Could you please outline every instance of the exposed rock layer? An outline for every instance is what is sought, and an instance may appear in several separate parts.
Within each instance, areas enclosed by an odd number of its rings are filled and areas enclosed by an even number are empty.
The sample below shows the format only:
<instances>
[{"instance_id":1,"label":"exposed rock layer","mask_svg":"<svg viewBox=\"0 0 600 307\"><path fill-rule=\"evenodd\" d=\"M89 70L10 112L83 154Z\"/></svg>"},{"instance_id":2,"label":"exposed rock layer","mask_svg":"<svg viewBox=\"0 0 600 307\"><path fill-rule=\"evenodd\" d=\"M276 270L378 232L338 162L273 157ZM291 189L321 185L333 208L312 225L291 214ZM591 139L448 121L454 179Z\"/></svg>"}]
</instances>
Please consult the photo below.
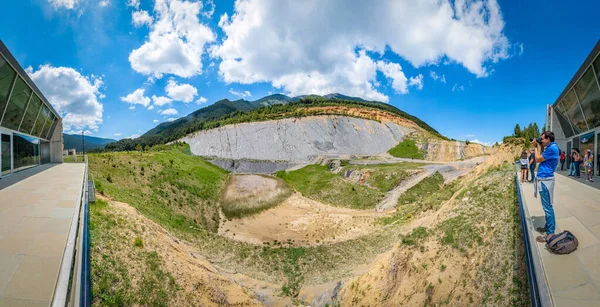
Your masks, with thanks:
<instances>
[{"instance_id":1,"label":"exposed rock layer","mask_svg":"<svg viewBox=\"0 0 600 307\"><path fill-rule=\"evenodd\" d=\"M379 122L360 118L329 115L331 116L314 116L302 118L291 118L271 121L235 124L195 133L180 139L190 145L192 153L196 155L229 159L244 159L294 161L307 161L310 157L326 154L343 154L372 155L383 154L402 140L406 134L414 130L392 122Z\"/></svg>"}]
</instances>

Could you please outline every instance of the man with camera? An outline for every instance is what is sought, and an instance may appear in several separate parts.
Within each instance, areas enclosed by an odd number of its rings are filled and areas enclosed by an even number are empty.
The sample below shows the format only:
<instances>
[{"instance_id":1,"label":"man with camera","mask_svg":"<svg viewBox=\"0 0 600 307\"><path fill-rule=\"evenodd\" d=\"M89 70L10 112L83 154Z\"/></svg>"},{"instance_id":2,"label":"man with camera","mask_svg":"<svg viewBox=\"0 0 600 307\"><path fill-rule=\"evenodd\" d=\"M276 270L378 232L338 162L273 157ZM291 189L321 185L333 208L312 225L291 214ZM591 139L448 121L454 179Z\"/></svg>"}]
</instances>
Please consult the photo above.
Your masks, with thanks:
<instances>
[{"instance_id":1,"label":"man with camera","mask_svg":"<svg viewBox=\"0 0 600 307\"><path fill-rule=\"evenodd\" d=\"M554 190L555 179L554 172L559 160L559 150L558 146L555 142L555 137L553 132L549 131L544 131L540 138L530 140L535 151L535 161L539 163L538 172L534 184L534 195L536 198L539 191L546 222L545 227L537 227L538 232L545 232L545 235L539 236L535 240L541 243L545 243L550 236L555 233L556 222L553 208ZM543 146L543 152L541 146Z\"/></svg>"}]
</instances>

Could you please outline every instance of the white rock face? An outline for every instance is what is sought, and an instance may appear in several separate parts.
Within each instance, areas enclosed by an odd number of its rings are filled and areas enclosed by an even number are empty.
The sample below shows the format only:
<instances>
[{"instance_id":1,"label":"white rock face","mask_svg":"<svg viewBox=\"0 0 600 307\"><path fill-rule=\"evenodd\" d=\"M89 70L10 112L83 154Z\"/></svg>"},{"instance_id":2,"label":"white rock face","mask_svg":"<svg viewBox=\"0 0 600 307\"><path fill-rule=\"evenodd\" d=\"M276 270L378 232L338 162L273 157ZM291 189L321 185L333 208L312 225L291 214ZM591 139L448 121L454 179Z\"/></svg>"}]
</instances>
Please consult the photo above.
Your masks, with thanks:
<instances>
[{"instance_id":1,"label":"white rock face","mask_svg":"<svg viewBox=\"0 0 600 307\"><path fill-rule=\"evenodd\" d=\"M301 118L293 118L262 122L235 124L204 131L197 132L180 139L190 145L192 153L196 155L232 159L278 160L287 161L305 161L314 155L333 154L345 154L372 155L384 153L401 141L405 135L414 130L391 122L381 123L371 120L341 116L313 116Z\"/></svg>"}]
</instances>

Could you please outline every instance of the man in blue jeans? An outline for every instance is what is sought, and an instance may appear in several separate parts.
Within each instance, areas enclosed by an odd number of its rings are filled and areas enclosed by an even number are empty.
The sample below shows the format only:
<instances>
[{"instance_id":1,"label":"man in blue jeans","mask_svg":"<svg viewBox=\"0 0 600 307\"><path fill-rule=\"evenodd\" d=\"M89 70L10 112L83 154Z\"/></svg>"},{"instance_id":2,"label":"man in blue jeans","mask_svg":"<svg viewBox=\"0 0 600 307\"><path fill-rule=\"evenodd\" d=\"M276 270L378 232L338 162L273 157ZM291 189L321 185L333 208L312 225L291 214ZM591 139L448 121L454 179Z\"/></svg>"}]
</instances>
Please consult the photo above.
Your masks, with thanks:
<instances>
[{"instance_id":1,"label":"man in blue jeans","mask_svg":"<svg viewBox=\"0 0 600 307\"><path fill-rule=\"evenodd\" d=\"M554 234L556 225L555 217L553 207L554 187L555 181L554 172L559 160L559 150L555 140L554 132L546 131L541 134L541 145L546 149L542 152L535 139L531 142L535 149L535 159L539 164L537 176L534 189L534 196L537 197L538 190L539 192L546 221L545 227L538 227L537 230L541 232L545 232L545 235L538 236L535 240L541 243L545 243L550 236Z\"/></svg>"},{"instance_id":2,"label":"man in blue jeans","mask_svg":"<svg viewBox=\"0 0 600 307\"><path fill-rule=\"evenodd\" d=\"M535 153L534 149L531 149L529 159L529 166L531 175L531 179L530 182L534 182L535 178L535 168L536 166Z\"/></svg>"}]
</instances>

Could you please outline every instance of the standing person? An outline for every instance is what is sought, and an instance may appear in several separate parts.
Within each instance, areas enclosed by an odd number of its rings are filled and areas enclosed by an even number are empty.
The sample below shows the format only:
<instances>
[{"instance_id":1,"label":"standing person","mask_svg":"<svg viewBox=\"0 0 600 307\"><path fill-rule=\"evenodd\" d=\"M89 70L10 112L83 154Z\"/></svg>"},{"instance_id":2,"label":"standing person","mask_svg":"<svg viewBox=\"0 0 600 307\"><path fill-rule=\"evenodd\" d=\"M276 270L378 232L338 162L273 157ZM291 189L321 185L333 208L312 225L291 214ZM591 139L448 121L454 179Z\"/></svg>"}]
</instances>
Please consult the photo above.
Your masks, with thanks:
<instances>
[{"instance_id":1,"label":"standing person","mask_svg":"<svg viewBox=\"0 0 600 307\"><path fill-rule=\"evenodd\" d=\"M566 160L565 152L563 151L561 151L560 156L561 171L564 170L565 158Z\"/></svg>"},{"instance_id":2,"label":"standing person","mask_svg":"<svg viewBox=\"0 0 600 307\"><path fill-rule=\"evenodd\" d=\"M523 150L519 160L521 172L521 183L527 180L527 172L529 167L528 162L529 164L527 153L525 150Z\"/></svg>"},{"instance_id":3,"label":"standing person","mask_svg":"<svg viewBox=\"0 0 600 307\"><path fill-rule=\"evenodd\" d=\"M535 149L535 159L539 164L537 176L534 189L534 196L537 197L538 190L540 195L542 205L545 215L546 222L545 227L538 227L537 230L541 232L545 232L545 235L538 236L535 240L541 243L545 243L550 236L554 234L556 225L555 217L553 208L554 190L555 179L554 174L559 158L559 150L555 140L554 132L546 131L541 134L541 145L545 148L542 154L540 147L535 139L532 143Z\"/></svg>"},{"instance_id":4,"label":"standing person","mask_svg":"<svg viewBox=\"0 0 600 307\"><path fill-rule=\"evenodd\" d=\"M593 166L594 156L592 153L591 149L588 149L585 156L584 161L584 166L586 173L586 181L593 182Z\"/></svg>"},{"instance_id":5,"label":"standing person","mask_svg":"<svg viewBox=\"0 0 600 307\"><path fill-rule=\"evenodd\" d=\"M578 148L575 148L574 160L575 168L575 175L573 175L577 178L580 178L580 165L582 164L583 160L583 159L580 152Z\"/></svg>"},{"instance_id":6,"label":"standing person","mask_svg":"<svg viewBox=\"0 0 600 307\"><path fill-rule=\"evenodd\" d=\"M570 153L569 159L570 163L569 168L569 172L568 176L575 176L575 156L576 152L575 149L572 149Z\"/></svg>"},{"instance_id":7,"label":"standing person","mask_svg":"<svg viewBox=\"0 0 600 307\"><path fill-rule=\"evenodd\" d=\"M530 150L529 163L529 168L531 176L531 178L530 182L534 182L535 178L535 169L536 165L535 154L534 148Z\"/></svg>"}]
</instances>

